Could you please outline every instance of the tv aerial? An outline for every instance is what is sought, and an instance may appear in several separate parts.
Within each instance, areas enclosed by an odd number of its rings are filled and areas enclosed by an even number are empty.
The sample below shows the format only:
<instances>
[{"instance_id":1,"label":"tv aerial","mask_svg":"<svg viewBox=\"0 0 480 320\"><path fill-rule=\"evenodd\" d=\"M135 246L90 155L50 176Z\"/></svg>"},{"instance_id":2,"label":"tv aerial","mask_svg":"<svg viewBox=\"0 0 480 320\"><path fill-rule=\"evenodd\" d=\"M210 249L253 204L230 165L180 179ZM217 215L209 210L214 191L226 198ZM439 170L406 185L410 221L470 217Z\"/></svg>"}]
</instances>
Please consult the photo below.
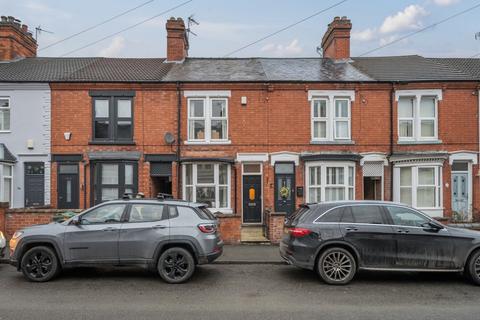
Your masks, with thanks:
<instances>
[{"instance_id":1,"label":"tv aerial","mask_svg":"<svg viewBox=\"0 0 480 320\"><path fill-rule=\"evenodd\" d=\"M188 40L188 36L191 34L195 36L197 36L197 34L191 30L192 25L199 25L199 21L198 23L194 18L194 16L193 14L189 16L187 20L187 27L186 32L187 30L187 38Z\"/></svg>"},{"instance_id":2,"label":"tv aerial","mask_svg":"<svg viewBox=\"0 0 480 320\"><path fill-rule=\"evenodd\" d=\"M35 40L38 40L38 37L42 32L47 33L53 34L54 32L47 30L43 29L39 24L39 26L35 27Z\"/></svg>"}]
</instances>

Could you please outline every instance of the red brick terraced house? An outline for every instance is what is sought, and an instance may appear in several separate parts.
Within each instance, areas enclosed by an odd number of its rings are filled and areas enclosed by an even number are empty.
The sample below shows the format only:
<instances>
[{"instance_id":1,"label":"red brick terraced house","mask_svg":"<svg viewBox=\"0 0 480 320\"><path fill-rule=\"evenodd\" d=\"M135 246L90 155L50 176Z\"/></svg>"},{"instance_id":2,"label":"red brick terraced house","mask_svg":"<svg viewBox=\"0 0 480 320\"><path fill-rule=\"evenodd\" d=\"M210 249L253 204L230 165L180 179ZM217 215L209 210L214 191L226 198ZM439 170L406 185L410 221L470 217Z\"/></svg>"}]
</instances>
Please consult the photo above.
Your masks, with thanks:
<instances>
[{"instance_id":1,"label":"red brick terraced house","mask_svg":"<svg viewBox=\"0 0 480 320\"><path fill-rule=\"evenodd\" d=\"M49 58L33 57L0 64L0 82L49 82L51 89L51 203L54 208L86 208L131 192L153 197L158 193L169 193L187 200L207 203L221 217L223 237L229 242L260 241L282 231L272 227L270 220L291 213L302 203L351 199L392 200L412 205L435 217L469 220L480 217L479 118L480 59L444 58L425 58L420 56L350 57L350 19L334 18L322 39L323 57L305 58L190 58L183 20L171 18L167 23L167 58L149 59L93 58Z\"/></svg>"}]
</instances>

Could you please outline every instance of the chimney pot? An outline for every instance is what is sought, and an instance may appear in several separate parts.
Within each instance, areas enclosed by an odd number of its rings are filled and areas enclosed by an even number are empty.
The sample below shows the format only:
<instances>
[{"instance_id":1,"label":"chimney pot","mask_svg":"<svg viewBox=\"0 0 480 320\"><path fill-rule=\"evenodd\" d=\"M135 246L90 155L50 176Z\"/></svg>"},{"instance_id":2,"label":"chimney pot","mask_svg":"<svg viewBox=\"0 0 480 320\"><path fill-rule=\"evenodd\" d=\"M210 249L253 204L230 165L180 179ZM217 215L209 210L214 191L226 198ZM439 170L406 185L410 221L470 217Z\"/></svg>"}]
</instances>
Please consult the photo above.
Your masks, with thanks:
<instances>
[{"instance_id":1,"label":"chimney pot","mask_svg":"<svg viewBox=\"0 0 480 320\"><path fill-rule=\"evenodd\" d=\"M24 33L27 33L28 31L28 26L24 24L23 25L22 23L21 28Z\"/></svg>"},{"instance_id":2,"label":"chimney pot","mask_svg":"<svg viewBox=\"0 0 480 320\"><path fill-rule=\"evenodd\" d=\"M3 23L7 22L7 17L5 16L1 16L1 22Z\"/></svg>"},{"instance_id":3,"label":"chimney pot","mask_svg":"<svg viewBox=\"0 0 480 320\"><path fill-rule=\"evenodd\" d=\"M328 26L327 30L322 39L321 45L323 50L323 55L325 58L329 58L337 60L350 59L350 33L352 26L351 22L345 15L341 18L336 16L333 20Z\"/></svg>"}]
</instances>

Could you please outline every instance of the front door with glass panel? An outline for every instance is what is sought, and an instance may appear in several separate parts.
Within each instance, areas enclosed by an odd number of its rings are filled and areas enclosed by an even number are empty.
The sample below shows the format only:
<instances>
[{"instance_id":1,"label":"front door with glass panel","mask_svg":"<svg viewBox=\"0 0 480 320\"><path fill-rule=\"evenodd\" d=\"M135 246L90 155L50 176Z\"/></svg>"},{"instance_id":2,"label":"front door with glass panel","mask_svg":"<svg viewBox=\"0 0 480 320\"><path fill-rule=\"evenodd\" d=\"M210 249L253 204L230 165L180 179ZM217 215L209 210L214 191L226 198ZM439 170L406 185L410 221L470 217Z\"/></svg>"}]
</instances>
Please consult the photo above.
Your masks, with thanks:
<instances>
[{"instance_id":1,"label":"front door with glass panel","mask_svg":"<svg viewBox=\"0 0 480 320\"><path fill-rule=\"evenodd\" d=\"M295 206L295 166L293 162L291 163L275 163L275 184L274 188L275 196L275 212L284 212L288 215L294 212Z\"/></svg>"},{"instance_id":2,"label":"front door with glass panel","mask_svg":"<svg viewBox=\"0 0 480 320\"><path fill-rule=\"evenodd\" d=\"M243 175L243 222L248 223L261 223L261 214L262 210L261 205L261 175Z\"/></svg>"},{"instance_id":3,"label":"front door with glass panel","mask_svg":"<svg viewBox=\"0 0 480 320\"><path fill-rule=\"evenodd\" d=\"M74 209L79 207L79 187L78 164L60 164L58 171L58 188L57 192L58 196L58 208L65 209Z\"/></svg>"},{"instance_id":4,"label":"front door with glass panel","mask_svg":"<svg viewBox=\"0 0 480 320\"><path fill-rule=\"evenodd\" d=\"M468 202L468 172L452 172L452 210L457 213L462 220L468 219L468 211L469 207Z\"/></svg>"},{"instance_id":5,"label":"front door with glass panel","mask_svg":"<svg viewBox=\"0 0 480 320\"><path fill-rule=\"evenodd\" d=\"M43 162L25 162L25 207L44 206L44 197L45 193L44 182L44 170L45 170Z\"/></svg>"}]
</instances>

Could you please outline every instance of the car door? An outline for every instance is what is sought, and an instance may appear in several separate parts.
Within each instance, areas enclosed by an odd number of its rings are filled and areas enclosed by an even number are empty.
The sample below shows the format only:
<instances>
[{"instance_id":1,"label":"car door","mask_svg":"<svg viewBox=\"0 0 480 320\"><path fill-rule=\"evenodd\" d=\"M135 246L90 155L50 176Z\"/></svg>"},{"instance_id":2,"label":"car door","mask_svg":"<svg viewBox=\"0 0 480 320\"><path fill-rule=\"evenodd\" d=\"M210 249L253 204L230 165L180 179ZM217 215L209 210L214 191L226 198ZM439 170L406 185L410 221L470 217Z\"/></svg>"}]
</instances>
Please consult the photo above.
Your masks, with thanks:
<instances>
[{"instance_id":1,"label":"car door","mask_svg":"<svg viewBox=\"0 0 480 320\"><path fill-rule=\"evenodd\" d=\"M79 217L78 224L71 224L66 227L64 239L64 244L66 259L70 262L108 262L117 263L119 258L118 253L118 239L123 217L126 212L127 205L122 203L117 203L113 204L106 204L92 209Z\"/></svg>"},{"instance_id":2,"label":"car door","mask_svg":"<svg viewBox=\"0 0 480 320\"><path fill-rule=\"evenodd\" d=\"M353 205L345 208L340 226L344 240L353 246L358 252L360 256L360 266L374 268L387 268L393 266L395 262L396 252L396 244L392 226L386 224L386 218L384 213L379 205Z\"/></svg>"},{"instance_id":3,"label":"car door","mask_svg":"<svg viewBox=\"0 0 480 320\"><path fill-rule=\"evenodd\" d=\"M169 221L167 217L166 206L162 204L142 203L132 203L127 216L126 221L121 227L119 239L119 250L120 262L124 263L133 262L143 262L153 258L155 250L159 243L169 240Z\"/></svg>"},{"instance_id":4,"label":"car door","mask_svg":"<svg viewBox=\"0 0 480 320\"><path fill-rule=\"evenodd\" d=\"M396 266L400 268L437 269L448 269L453 268L454 243L447 229L433 228L429 225L430 218L414 210L407 207L390 205L385 207L386 213L394 226L397 243L397 255Z\"/></svg>"}]
</instances>

